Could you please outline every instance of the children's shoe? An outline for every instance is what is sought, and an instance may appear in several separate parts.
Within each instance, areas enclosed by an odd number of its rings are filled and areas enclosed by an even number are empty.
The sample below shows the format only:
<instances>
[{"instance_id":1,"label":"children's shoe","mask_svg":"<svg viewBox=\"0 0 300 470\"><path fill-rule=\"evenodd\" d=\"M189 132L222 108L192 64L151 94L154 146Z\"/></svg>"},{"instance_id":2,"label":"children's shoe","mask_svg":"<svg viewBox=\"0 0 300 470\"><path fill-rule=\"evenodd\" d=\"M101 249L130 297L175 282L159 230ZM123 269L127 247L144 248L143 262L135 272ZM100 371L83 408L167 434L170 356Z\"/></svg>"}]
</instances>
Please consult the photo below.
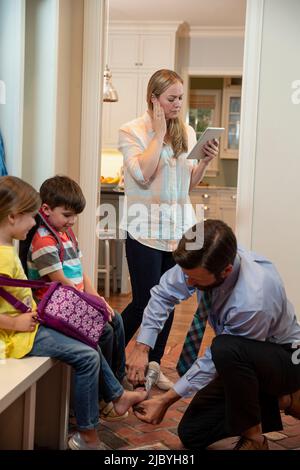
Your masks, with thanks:
<instances>
[{"instance_id":1,"label":"children's shoe","mask_svg":"<svg viewBox=\"0 0 300 470\"><path fill-rule=\"evenodd\" d=\"M68 442L68 445L71 450L105 450L109 449L103 442L91 443L87 443L81 436L79 432L76 432L76 433L72 435Z\"/></svg>"},{"instance_id":2,"label":"children's shoe","mask_svg":"<svg viewBox=\"0 0 300 470\"><path fill-rule=\"evenodd\" d=\"M100 419L107 421L119 421L128 417L129 415L127 410L123 415L118 415L114 409L113 404L112 402L107 403L102 400L100 403Z\"/></svg>"},{"instance_id":3,"label":"children's shoe","mask_svg":"<svg viewBox=\"0 0 300 470\"><path fill-rule=\"evenodd\" d=\"M156 374L159 370L159 373L158 378L155 384L154 382L153 385L155 385L160 389L166 391L172 388L174 384L174 383L169 380L162 372L160 368L160 365L155 361L151 361L148 365L148 371L152 369L153 369Z\"/></svg>"},{"instance_id":4,"label":"children's shoe","mask_svg":"<svg viewBox=\"0 0 300 470\"><path fill-rule=\"evenodd\" d=\"M170 380L160 371L160 372L156 386L160 389L165 391L169 390L173 387L174 383Z\"/></svg>"}]
</instances>

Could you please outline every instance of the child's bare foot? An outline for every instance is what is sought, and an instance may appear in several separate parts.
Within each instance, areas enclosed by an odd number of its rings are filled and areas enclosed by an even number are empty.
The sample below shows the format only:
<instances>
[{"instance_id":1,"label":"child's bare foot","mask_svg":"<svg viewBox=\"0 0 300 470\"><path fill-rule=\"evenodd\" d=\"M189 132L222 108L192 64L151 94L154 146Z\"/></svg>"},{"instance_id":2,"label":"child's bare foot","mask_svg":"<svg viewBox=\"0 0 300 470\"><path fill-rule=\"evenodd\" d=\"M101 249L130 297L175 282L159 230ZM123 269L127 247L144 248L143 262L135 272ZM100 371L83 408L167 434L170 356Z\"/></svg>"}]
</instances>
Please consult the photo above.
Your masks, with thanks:
<instances>
[{"instance_id":1,"label":"child's bare foot","mask_svg":"<svg viewBox=\"0 0 300 470\"><path fill-rule=\"evenodd\" d=\"M117 414L119 415L123 415L128 409L134 405L143 401L147 398L148 392L143 389L138 389L140 390L130 391L124 390L123 394L113 402L114 408Z\"/></svg>"}]
</instances>

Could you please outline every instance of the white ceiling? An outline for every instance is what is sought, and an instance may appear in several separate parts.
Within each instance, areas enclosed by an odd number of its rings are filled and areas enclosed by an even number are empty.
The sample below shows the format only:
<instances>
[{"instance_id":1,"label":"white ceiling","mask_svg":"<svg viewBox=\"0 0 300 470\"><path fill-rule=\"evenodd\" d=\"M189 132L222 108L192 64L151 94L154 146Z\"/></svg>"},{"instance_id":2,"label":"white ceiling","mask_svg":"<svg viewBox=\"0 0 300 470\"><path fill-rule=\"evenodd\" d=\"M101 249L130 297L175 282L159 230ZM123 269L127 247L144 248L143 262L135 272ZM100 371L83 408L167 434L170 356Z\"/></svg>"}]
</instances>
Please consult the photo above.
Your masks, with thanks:
<instances>
[{"instance_id":1,"label":"white ceiling","mask_svg":"<svg viewBox=\"0 0 300 470\"><path fill-rule=\"evenodd\" d=\"M185 21L191 26L216 27L243 27L245 22L245 13L247 0L109 0L110 20L153 21Z\"/></svg>"}]
</instances>

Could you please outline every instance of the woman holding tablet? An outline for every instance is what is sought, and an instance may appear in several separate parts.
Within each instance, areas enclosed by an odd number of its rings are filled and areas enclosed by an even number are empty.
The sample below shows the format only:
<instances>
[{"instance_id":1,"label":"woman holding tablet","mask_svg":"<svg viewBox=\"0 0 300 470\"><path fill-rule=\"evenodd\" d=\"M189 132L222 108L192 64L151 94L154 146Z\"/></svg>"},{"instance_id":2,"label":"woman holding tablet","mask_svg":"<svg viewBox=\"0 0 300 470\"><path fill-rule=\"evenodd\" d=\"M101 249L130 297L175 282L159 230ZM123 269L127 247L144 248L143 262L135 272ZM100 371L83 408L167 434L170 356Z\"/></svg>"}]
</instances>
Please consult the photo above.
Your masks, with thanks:
<instances>
[{"instance_id":1,"label":"woman holding tablet","mask_svg":"<svg viewBox=\"0 0 300 470\"><path fill-rule=\"evenodd\" d=\"M216 142L208 141L204 147L205 157L199 161L187 159L188 153L196 143L195 131L183 122L180 114L183 96L183 79L174 71L163 69L154 73L148 82L147 99L148 108L144 115L122 126L119 133L119 148L124 157L125 189L127 208L121 227L127 231L126 252L132 288L132 300L122 313L127 344L141 324L144 309L150 297L150 289L159 283L160 277L174 265L172 254L184 232L195 223L195 215L189 200L189 191L201 181L209 163L218 153L218 146ZM149 368L158 369L165 347L175 312L172 311L153 348L149 354ZM167 391L173 384L161 372L156 386Z\"/></svg>"}]
</instances>

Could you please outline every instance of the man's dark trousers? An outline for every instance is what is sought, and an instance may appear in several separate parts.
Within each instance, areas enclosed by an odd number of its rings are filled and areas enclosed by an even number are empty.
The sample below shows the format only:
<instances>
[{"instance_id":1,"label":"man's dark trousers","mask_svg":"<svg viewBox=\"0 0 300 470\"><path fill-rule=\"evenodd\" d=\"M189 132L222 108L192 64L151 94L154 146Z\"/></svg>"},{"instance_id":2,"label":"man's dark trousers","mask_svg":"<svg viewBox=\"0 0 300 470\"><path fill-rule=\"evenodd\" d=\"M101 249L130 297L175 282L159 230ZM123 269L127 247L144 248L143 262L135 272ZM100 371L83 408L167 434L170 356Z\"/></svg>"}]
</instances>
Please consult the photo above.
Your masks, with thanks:
<instances>
[{"instance_id":1,"label":"man's dark trousers","mask_svg":"<svg viewBox=\"0 0 300 470\"><path fill-rule=\"evenodd\" d=\"M282 429L282 425L278 403L278 397L295 391L300 388L300 365L293 364L291 356L295 350L291 348L291 344L282 345L248 339L240 336L226 335L220 335L214 338L211 349L213 361L218 374L216 378L196 394L187 409L178 427L178 434L185 447L191 449L204 449L213 442L231 436L239 436L246 430L255 425L262 423L263 433Z\"/></svg>"}]
</instances>

